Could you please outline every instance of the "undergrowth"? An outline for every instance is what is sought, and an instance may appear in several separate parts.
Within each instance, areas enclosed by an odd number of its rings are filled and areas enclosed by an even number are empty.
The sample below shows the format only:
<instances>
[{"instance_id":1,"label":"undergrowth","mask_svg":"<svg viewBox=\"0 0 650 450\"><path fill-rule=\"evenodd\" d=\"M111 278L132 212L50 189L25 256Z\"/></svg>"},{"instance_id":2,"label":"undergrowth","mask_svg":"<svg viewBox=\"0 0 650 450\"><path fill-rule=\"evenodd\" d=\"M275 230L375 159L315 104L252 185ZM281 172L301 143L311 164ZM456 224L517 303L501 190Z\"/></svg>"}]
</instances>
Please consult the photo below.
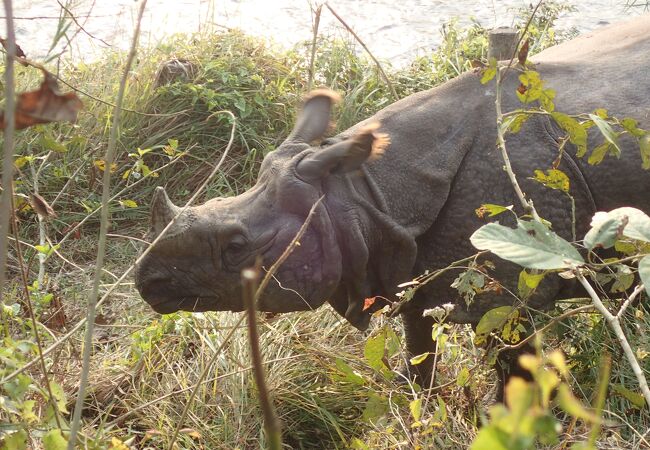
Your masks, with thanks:
<instances>
[{"instance_id":1,"label":"undergrowth","mask_svg":"<svg viewBox=\"0 0 650 450\"><path fill-rule=\"evenodd\" d=\"M110 113L125 55L112 52L96 63L64 67L60 78L84 92L85 109L76 125L39 126L20 134L16 147L18 219L30 281L36 279L39 253L47 253L43 286L34 285L31 296L39 319L43 346L51 344L82 318L95 250L98 218L90 214L99 206L101 170L115 171L109 242L104 290L134 259L148 226L148 204L155 186L164 185L178 203L195 190L220 157L230 136L231 122L220 110L231 110L237 118L237 138L224 168L203 198L239 194L253 184L260 161L288 135L308 81L310 42L282 51L235 31L207 36L177 36L142 54L130 75L118 145L120 155L114 167L107 168L101 160L110 126ZM393 372L406 366L400 323L387 324L380 318L367 334L354 331L327 307L315 312L289 314L263 320L262 339L269 388L273 394L288 448L305 449L464 448L474 437L496 389L483 352L473 345L471 329L457 325L444 330L447 344L439 357L436 383L446 387L428 397ZM100 310L94 342L94 354L82 437L86 449L165 448L195 382L236 319L232 313L154 315L128 283L123 284ZM200 389L177 441L177 448L244 449L264 447L259 407L249 362L246 334L242 327L228 343ZM374 65L349 42L319 38L315 63L314 83L343 93L337 129L345 129L391 103L391 94ZM400 98L434 86L472 68L472 61L486 59L487 31L477 24L463 30L453 21L445 29L441 49L401 69L389 68L389 78ZM37 448L56 423L37 365L0 387L0 442L3 449L22 448L16 442ZM30 323L26 318L17 258L11 252L0 329L4 344L0 352L0 377L6 377L37 355ZM591 390L598 370L598 354L605 348L617 349L615 341L595 316L582 316L561 323L549 341L571 355L576 385ZM647 430L648 415L629 389L630 370L615 360L611 382L622 386L606 405L614 422L625 416L629 425L607 428L607 438L618 445L641 445L633 430ZM45 358L56 395L56 414L66 421L75 399L80 362L80 333ZM51 244L38 249L38 221L26 198L35 186L59 215L45 225ZM551 25L558 12L554 9L535 25L536 51L557 41ZM186 74L157 86L156 71L171 59L189 66ZM630 333L638 349L647 347L648 312L640 305L635 311L642 329ZM19 91L38 85L37 73L29 68L18 69ZM367 345L381 345L381 364L368 358ZM576 436L585 431L578 426L571 430Z\"/></svg>"}]
</instances>

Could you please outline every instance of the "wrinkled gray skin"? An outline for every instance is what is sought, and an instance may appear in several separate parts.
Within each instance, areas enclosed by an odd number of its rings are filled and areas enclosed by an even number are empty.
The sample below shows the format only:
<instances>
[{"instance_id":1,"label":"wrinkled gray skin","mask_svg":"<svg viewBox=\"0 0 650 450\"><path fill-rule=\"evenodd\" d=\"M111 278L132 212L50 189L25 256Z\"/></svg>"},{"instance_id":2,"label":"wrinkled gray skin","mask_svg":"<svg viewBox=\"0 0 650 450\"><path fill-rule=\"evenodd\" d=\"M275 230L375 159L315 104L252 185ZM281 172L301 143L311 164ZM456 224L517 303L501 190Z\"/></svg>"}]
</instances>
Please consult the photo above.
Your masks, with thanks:
<instances>
[{"instance_id":1,"label":"wrinkled gray skin","mask_svg":"<svg viewBox=\"0 0 650 450\"><path fill-rule=\"evenodd\" d=\"M332 93L317 90L306 102L292 135L275 151L265 156L256 185L237 197L213 199L182 214L168 233L136 268L136 285L143 298L158 312L221 310L241 311L240 271L261 254L266 269L282 254L319 197L325 195L303 239L279 271L261 301L260 310L279 312L314 309L327 301L356 328L366 329L370 313L362 310L364 297L379 296L394 299L398 284L476 252L467 238L486 221L473 213L483 203L519 206L495 145L495 84L481 85L479 73L467 73L441 86L410 96L382 110L373 117L331 139L320 141L328 126ZM642 129L650 129L650 18L646 16L544 51L533 59L547 86L557 90L556 110L570 114L605 108L615 117L634 117ZM571 178L571 194L576 200L578 238L584 235L593 212L629 205L650 213L650 172L642 170L637 142L625 136L621 159L609 157L595 168L574 157L575 149L569 144L559 167ZM544 115L530 118L519 134L508 136L509 155L524 191L533 199L541 216L552 222L554 231L571 240L570 204L566 196L528 180L535 169L548 169L558 155L558 142L565 134ZM415 355L431 349L430 321L421 317L422 309L449 302L456 304L451 321L475 324L488 309L513 302L512 296L479 294L470 309L450 285L457 273L452 273L426 286L404 310L408 350ZM534 308L549 308L557 298L571 293L566 281L552 275L546 278L529 304ZM157 235L176 213L162 188L155 195L152 214L152 237ZM497 265L492 275L515 291L519 268L491 256ZM516 71L510 71L504 85L503 111L521 107L514 94L518 84ZM381 159L365 161L382 139L365 126L378 121L391 142ZM604 140L594 126L589 139L590 150Z\"/></svg>"}]
</instances>

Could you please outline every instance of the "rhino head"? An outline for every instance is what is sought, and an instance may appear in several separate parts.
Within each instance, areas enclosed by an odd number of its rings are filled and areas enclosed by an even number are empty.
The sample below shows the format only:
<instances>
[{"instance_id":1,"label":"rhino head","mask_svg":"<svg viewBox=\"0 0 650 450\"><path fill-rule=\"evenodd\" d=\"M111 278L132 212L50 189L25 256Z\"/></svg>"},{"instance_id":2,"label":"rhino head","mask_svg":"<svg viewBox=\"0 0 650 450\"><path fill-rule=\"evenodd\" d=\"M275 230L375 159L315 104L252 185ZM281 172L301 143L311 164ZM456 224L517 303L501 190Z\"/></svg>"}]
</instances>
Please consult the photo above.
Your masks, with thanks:
<instances>
[{"instance_id":1,"label":"rhino head","mask_svg":"<svg viewBox=\"0 0 650 450\"><path fill-rule=\"evenodd\" d=\"M157 188L153 199L149 238L154 239L176 217L172 225L136 267L136 286L143 298L159 313L169 313L179 310L195 311L220 310L239 311L243 309L240 275L242 269L253 265L257 257L261 258L263 268L268 269L284 251L305 221L313 205L325 194L325 200L319 204L309 225L298 245L277 272L257 306L262 311L283 312L315 309L328 300L357 327L365 328L368 319L359 316L359 308L347 313L348 305L335 294L340 291L344 273L347 269L341 241L345 231L331 214L328 188L331 179L344 177L346 172L355 171L367 160L380 153L389 142L386 136L376 132L378 123L360 127L347 138L330 145L314 146L313 142L321 140L330 125L330 110L338 95L328 90L316 90L308 96L293 131L281 146L264 157L255 186L240 195L227 198L215 198L202 205L188 208L179 215L180 209L171 202L162 187Z\"/></svg>"}]
</instances>

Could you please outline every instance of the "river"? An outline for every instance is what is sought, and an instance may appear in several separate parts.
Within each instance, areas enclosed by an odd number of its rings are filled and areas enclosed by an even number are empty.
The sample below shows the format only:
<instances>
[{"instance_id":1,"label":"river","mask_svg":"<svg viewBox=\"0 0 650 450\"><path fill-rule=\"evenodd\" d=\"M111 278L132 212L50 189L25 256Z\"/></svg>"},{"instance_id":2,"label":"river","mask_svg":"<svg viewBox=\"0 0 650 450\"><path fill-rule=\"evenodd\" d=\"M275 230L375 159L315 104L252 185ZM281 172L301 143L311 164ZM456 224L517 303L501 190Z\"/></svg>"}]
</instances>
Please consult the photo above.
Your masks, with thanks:
<instances>
[{"instance_id":1,"label":"river","mask_svg":"<svg viewBox=\"0 0 650 450\"><path fill-rule=\"evenodd\" d=\"M440 42L442 24L456 16L462 23L469 23L472 17L486 27L511 25L517 8L529 5L529 1L519 0L332 0L328 3L366 43L375 56L397 64L411 59L414 55L426 53ZM144 18L141 43L146 46L154 45L172 33L208 31L225 27L238 27L251 34L264 37L283 46L290 46L299 41L311 39L313 1L295 0L149 0ZM18 43L30 58L43 60L61 51L66 57L76 60L94 59L108 47L126 48L129 43L139 2L132 0L60 0L76 17L76 23L68 19L66 35L75 37L68 46L64 37L51 49L60 28L61 5L55 0L14 0ZM564 28L576 27L582 33L640 12L639 8L626 12L624 0L574 0L577 11L561 15L558 26ZM345 34L344 30L330 12L324 8L320 28L327 34ZM0 31L4 35L4 19Z\"/></svg>"}]
</instances>

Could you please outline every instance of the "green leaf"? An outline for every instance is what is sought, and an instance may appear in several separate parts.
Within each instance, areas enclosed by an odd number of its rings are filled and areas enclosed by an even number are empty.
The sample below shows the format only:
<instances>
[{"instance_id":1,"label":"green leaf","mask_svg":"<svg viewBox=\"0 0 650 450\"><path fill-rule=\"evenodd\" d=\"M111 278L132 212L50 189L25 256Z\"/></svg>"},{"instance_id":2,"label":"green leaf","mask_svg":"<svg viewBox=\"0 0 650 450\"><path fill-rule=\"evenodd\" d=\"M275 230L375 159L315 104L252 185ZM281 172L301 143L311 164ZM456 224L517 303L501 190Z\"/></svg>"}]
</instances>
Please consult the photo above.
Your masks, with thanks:
<instances>
[{"instance_id":1,"label":"green leaf","mask_svg":"<svg viewBox=\"0 0 650 450\"><path fill-rule=\"evenodd\" d=\"M650 170L650 133L646 133L641 137L638 138L638 142L641 156L642 160L642 168L646 170Z\"/></svg>"},{"instance_id":2,"label":"green leaf","mask_svg":"<svg viewBox=\"0 0 650 450\"><path fill-rule=\"evenodd\" d=\"M126 200L122 200L118 202L124 207L129 208L135 208L138 206L136 202L134 200L130 200L128 199Z\"/></svg>"},{"instance_id":3,"label":"green leaf","mask_svg":"<svg viewBox=\"0 0 650 450\"><path fill-rule=\"evenodd\" d=\"M500 205L492 204L483 204L474 211L479 218L483 218L487 212L488 217L492 217L502 213L506 211L512 211L512 206L505 207Z\"/></svg>"},{"instance_id":4,"label":"green leaf","mask_svg":"<svg viewBox=\"0 0 650 450\"><path fill-rule=\"evenodd\" d=\"M650 297L650 256L646 256L640 260L638 266L639 275L645 287L646 292Z\"/></svg>"},{"instance_id":5,"label":"green leaf","mask_svg":"<svg viewBox=\"0 0 650 450\"><path fill-rule=\"evenodd\" d=\"M588 159L588 164L593 165L597 165L601 163L606 155L611 152L612 148L612 144L608 142L604 142L604 143L596 147L592 152Z\"/></svg>"},{"instance_id":6,"label":"green leaf","mask_svg":"<svg viewBox=\"0 0 650 450\"><path fill-rule=\"evenodd\" d=\"M380 418L386 414L389 411L388 400L384 397L372 392L369 397L363 412L362 415L362 419L366 422L372 422Z\"/></svg>"},{"instance_id":7,"label":"green leaf","mask_svg":"<svg viewBox=\"0 0 650 450\"><path fill-rule=\"evenodd\" d=\"M526 270L522 270L519 275L518 282L518 291L521 297L528 298L538 286L539 284L545 276L547 272L537 273L530 273Z\"/></svg>"},{"instance_id":8,"label":"green leaf","mask_svg":"<svg viewBox=\"0 0 650 450\"><path fill-rule=\"evenodd\" d=\"M504 134L508 132L514 133L518 133L521 129L522 125L527 121L530 115L525 113L518 113L512 116L508 116L503 122L501 126L501 129Z\"/></svg>"},{"instance_id":9,"label":"green leaf","mask_svg":"<svg viewBox=\"0 0 650 450\"><path fill-rule=\"evenodd\" d=\"M617 394L623 397L639 409L643 409L646 405L645 399L642 395L627 388L622 385L618 384L611 384L612 390Z\"/></svg>"},{"instance_id":10,"label":"green leaf","mask_svg":"<svg viewBox=\"0 0 650 450\"><path fill-rule=\"evenodd\" d=\"M607 141L616 149L615 155L620 157L621 149L618 143L618 136L620 135L613 130L608 122L598 115L594 114L589 114L590 119L594 122Z\"/></svg>"},{"instance_id":11,"label":"green leaf","mask_svg":"<svg viewBox=\"0 0 650 450\"><path fill-rule=\"evenodd\" d=\"M485 341L486 336L496 329L500 329L509 319L514 310L516 309L511 306L501 306L487 311L481 318L476 328L475 336L475 343L478 345Z\"/></svg>"},{"instance_id":12,"label":"green leaf","mask_svg":"<svg viewBox=\"0 0 650 450\"><path fill-rule=\"evenodd\" d=\"M458 374L456 381L456 383L459 387L463 387L467 385L468 382L470 377L470 373L468 368L467 367L463 367Z\"/></svg>"},{"instance_id":13,"label":"green leaf","mask_svg":"<svg viewBox=\"0 0 650 450\"><path fill-rule=\"evenodd\" d=\"M614 282L610 290L613 293L619 293L624 292L631 287L635 280L635 276L630 267L622 264L616 264L616 275L614 279Z\"/></svg>"},{"instance_id":14,"label":"green leaf","mask_svg":"<svg viewBox=\"0 0 650 450\"><path fill-rule=\"evenodd\" d=\"M51 137L46 135L42 135L40 139L40 144L45 150L52 151L59 153L63 153L67 151L66 146L60 143Z\"/></svg>"},{"instance_id":15,"label":"green leaf","mask_svg":"<svg viewBox=\"0 0 650 450\"><path fill-rule=\"evenodd\" d=\"M581 157L585 155L587 151L587 133L584 127L575 119L563 113L556 112L552 112L551 115L556 122L562 129L568 133L569 137L569 141L577 147L576 156Z\"/></svg>"},{"instance_id":16,"label":"green leaf","mask_svg":"<svg viewBox=\"0 0 650 450\"><path fill-rule=\"evenodd\" d=\"M479 250L489 250L502 258L528 268L534 269L549 270L567 268L585 263L582 256L571 244L538 222L534 221L518 221L517 229L512 229L496 223L487 224L478 229L470 238L471 243Z\"/></svg>"},{"instance_id":17,"label":"green leaf","mask_svg":"<svg viewBox=\"0 0 650 450\"><path fill-rule=\"evenodd\" d=\"M358 385L363 385L365 382L362 376L357 372L343 360L339 358L337 358L335 363L338 370L344 373L344 377L342 377L342 381L346 381Z\"/></svg>"},{"instance_id":18,"label":"green leaf","mask_svg":"<svg viewBox=\"0 0 650 450\"><path fill-rule=\"evenodd\" d=\"M419 421L420 420L421 412L422 400L423 399L419 398L414 400L409 403L409 407L411 414L415 421Z\"/></svg>"},{"instance_id":19,"label":"green leaf","mask_svg":"<svg viewBox=\"0 0 650 450\"><path fill-rule=\"evenodd\" d=\"M67 415L68 411L66 405L67 404L65 392L61 386L61 385L51 380L50 384L50 388L56 404L58 411Z\"/></svg>"},{"instance_id":20,"label":"green leaf","mask_svg":"<svg viewBox=\"0 0 650 450\"><path fill-rule=\"evenodd\" d=\"M412 357L410 360L410 364L415 365L421 364L430 354L430 352L428 352Z\"/></svg>"},{"instance_id":21,"label":"green leaf","mask_svg":"<svg viewBox=\"0 0 650 450\"><path fill-rule=\"evenodd\" d=\"M613 224L618 223L620 228L617 233L632 239L648 242L650 242L650 217L642 211L638 209L630 207L621 207L608 212L597 212L593 217L591 223L592 229L597 228L604 230L601 234L608 230L611 236ZM588 242L586 235L585 240L585 244L592 242L592 236ZM606 234L602 239L608 238Z\"/></svg>"},{"instance_id":22,"label":"green leaf","mask_svg":"<svg viewBox=\"0 0 650 450\"><path fill-rule=\"evenodd\" d=\"M591 423L595 423L599 422L599 418L583 406L581 401L574 396L567 384L563 383L559 385L557 397L560 407L571 416L584 420Z\"/></svg>"},{"instance_id":23,"label":"green leaf","mask_svg":"<svg viewBox=\"0 0 650 450\"><path fill-rule=\"evenodd\" d=\"M385 350L385 333L382 331L373 337L370 337L366 342L364 349L364 355L370 367L376 370L380 371L385 368L383 361Z\"/></svg>"},{"instance_id":24,"label":"green leaf","mask_svg":"<svg viewBox=\"0 0 650 450\"><path fill-rule=\"evenodd\" d=\"M67 440L63 436L60 429L53 429L46 433L43 437L43 446L44 450L67 450Z\"/></svg>"},{"instance_id":25,"label":"green leaf","mask_svg":"<svg viewBox=\"0 0 650 450\"><path fill-rule=\"evenodd\" d=\"M568 177L565 173L560 170L556 169L550 169L545 173L541 170L535 170L534 173L535 175L533 179L537 181L545 186L555 190L560 190L563 192L568 193L570 188L570 181Z\"/></svg>"},{"instance_id":26,"label":"green leaf","mask_svg":"<svg viewBox=\"0 0 650 450\"><path fill-rule=\"evenodd\" d=\"M494 425L488 425L480 429L475 439L468 450L511 450L511 446L509 444L509 435L505 432Z\"/></svg>"},{"instance_id":27,"label":"green leaf","mask_svg":"<svg viewBox=\"0 0 650 450\"><path fill-rule=\"evenodd\" d=\"M484 70L480 81L482 85L483 84L487 84L490 81L496 76L497 64L496 58L490 58L489 62L489 66Z\"/></svg>"},{"instance_id":28,"label":"green leaf","mask_svg":"<svg viewBox=\"0 0 650 450\"><path fill-rule=\"evenodd\" d=\"M28 437L26 431L21 429L10 434L6 431L2 436L3 442L2 450L27 450L27 439Z\"/></svg>"}]
</instances>

